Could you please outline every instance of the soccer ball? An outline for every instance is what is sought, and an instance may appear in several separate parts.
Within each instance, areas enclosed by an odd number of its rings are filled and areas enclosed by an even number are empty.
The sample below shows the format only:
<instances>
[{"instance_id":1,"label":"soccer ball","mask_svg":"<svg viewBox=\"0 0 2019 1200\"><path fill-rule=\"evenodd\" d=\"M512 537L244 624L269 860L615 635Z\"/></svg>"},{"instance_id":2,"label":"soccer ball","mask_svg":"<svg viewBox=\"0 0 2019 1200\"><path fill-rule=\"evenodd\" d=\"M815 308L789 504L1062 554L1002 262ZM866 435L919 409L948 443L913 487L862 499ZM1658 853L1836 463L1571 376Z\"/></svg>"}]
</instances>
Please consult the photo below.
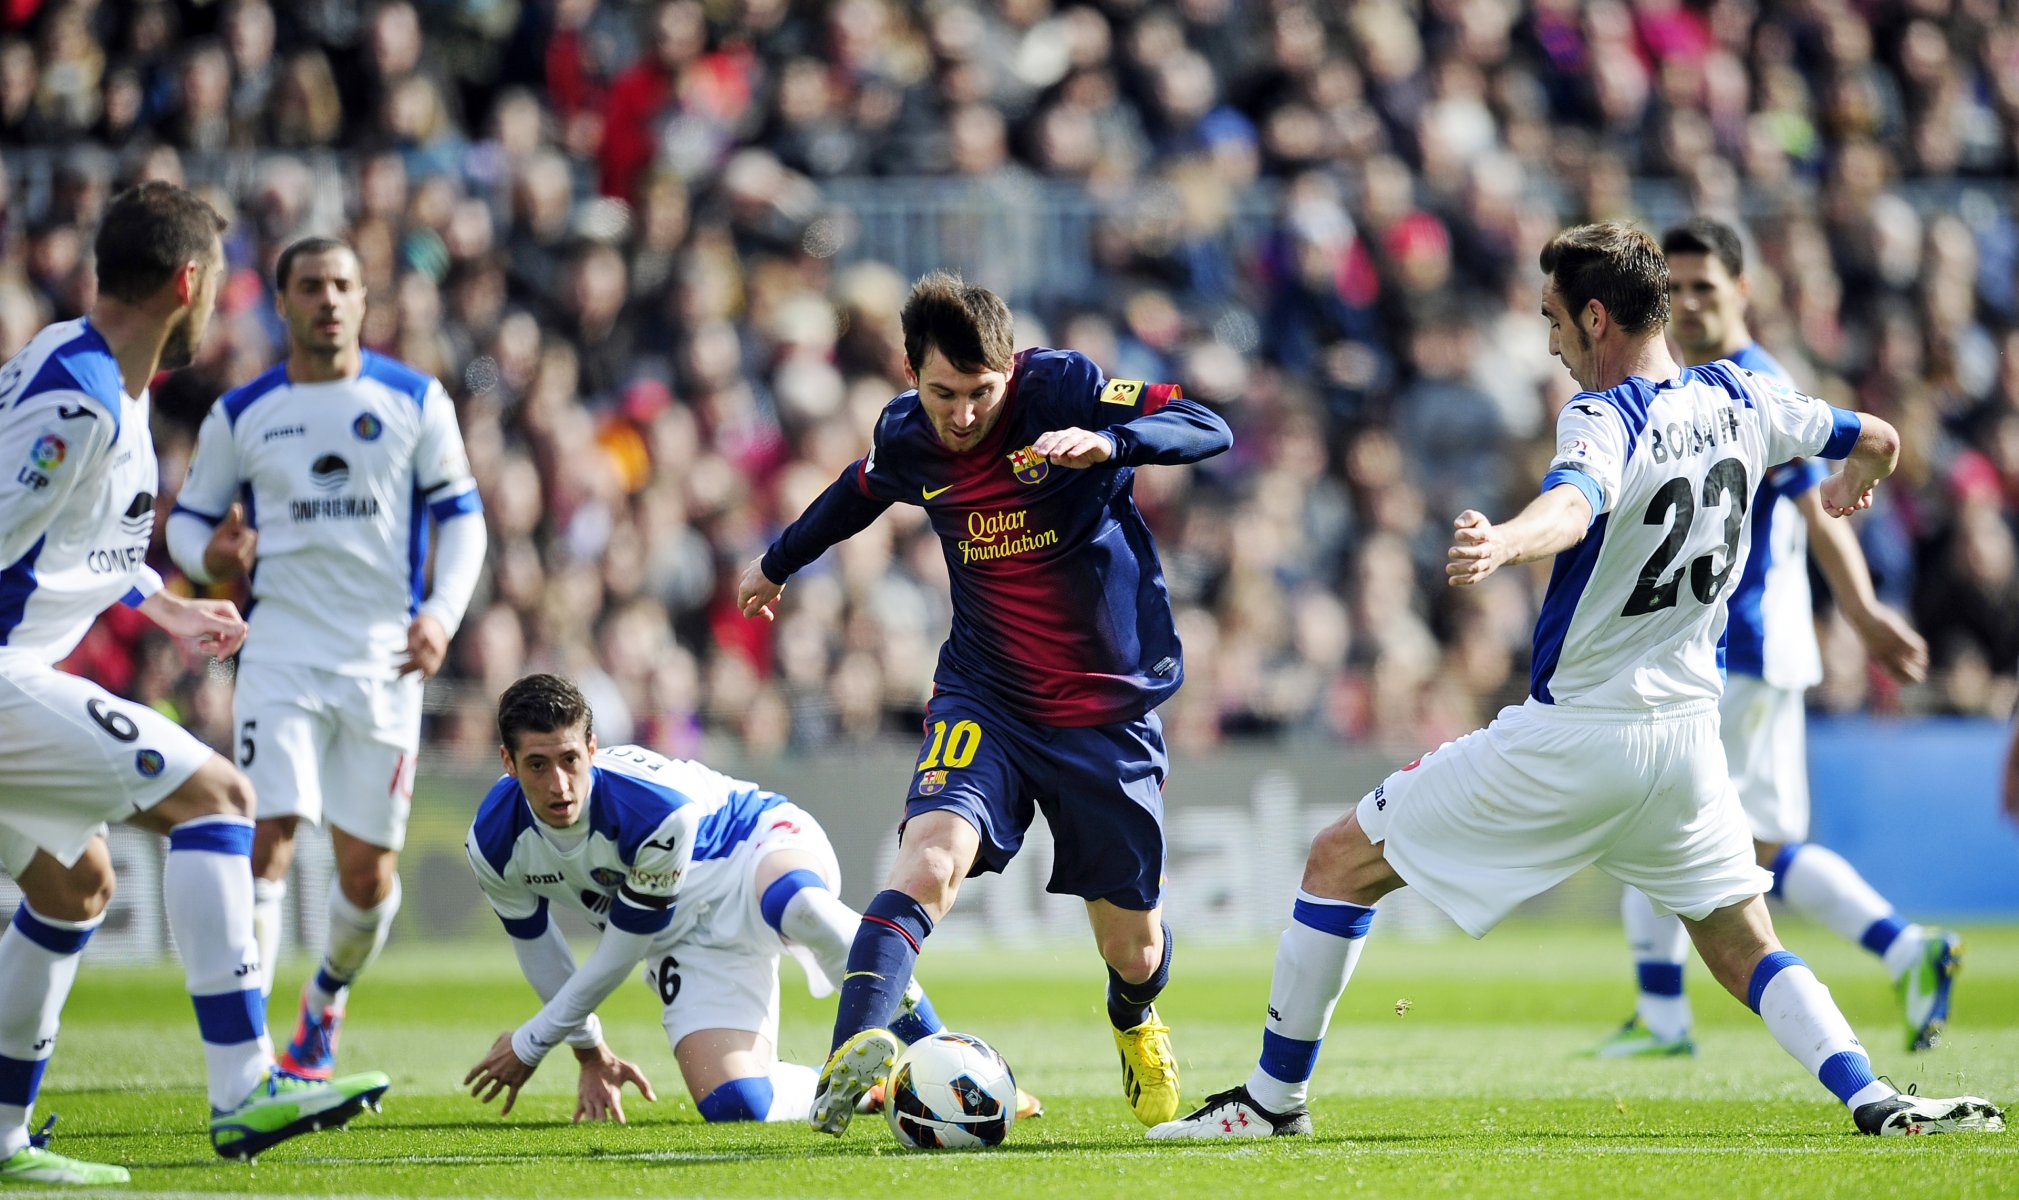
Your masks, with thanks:
<instances>
[{"instance_id":1,"label":"soccer ball","mask_svg":"<svg viewBox=\"0 0 2019 1200\"><path fill-rule=\"evenodd\" d=\"M913 1149L975 1148L996 1146L1005 1139L1016 1117L1017 1087L1010 1067L996 1050L972 1035L943 1031L915 1042L897 1055L890 1072L884 1107L885 1116L898 1142Z\"/></svg>"}]
</instances>

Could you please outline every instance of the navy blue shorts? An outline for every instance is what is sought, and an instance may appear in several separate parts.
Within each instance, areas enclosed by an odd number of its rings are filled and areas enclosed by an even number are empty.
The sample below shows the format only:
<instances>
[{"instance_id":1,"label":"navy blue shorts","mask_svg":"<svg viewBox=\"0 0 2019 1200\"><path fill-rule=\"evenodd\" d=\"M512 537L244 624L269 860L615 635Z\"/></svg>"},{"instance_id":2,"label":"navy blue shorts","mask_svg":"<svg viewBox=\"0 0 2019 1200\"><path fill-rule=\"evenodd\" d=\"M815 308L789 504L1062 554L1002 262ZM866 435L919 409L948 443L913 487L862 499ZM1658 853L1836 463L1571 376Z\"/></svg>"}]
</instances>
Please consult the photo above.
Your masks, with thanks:
<instances>
[{"instance_id":1,"label":"navy blue shorts","mask_svg":"<svg viewBox=\"0 0 2019 1200\"><path fill-rule=\"evenodd\" d=\"M1159 719L1154 712L1132 721L1093 727L1058 727L1032 723L969 691L941 690L928 705L926 735L906 800L906 820L932 810L956 811L980 831L982 843L970 875L1002 871L1018 851L1037 812L1042 811L1055 841L1054 866L1047 890L1143 912L1159 905L1165 862L1162 791L1169 767Z\"/></svg>"}]
</instances>

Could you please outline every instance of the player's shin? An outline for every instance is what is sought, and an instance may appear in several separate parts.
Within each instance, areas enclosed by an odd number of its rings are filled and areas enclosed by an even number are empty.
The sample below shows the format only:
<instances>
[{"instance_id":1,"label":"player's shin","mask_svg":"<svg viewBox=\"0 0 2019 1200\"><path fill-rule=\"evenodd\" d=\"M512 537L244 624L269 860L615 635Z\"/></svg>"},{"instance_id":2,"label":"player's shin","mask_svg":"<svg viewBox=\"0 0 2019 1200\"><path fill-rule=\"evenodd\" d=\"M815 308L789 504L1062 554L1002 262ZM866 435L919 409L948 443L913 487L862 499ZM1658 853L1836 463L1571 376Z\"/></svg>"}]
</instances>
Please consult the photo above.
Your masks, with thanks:
<instances>
[{"instance_id":1,"label":"player's shin","mask_svg":"<svg viewBox=\"0 0 2019 1200\"><path fill-rule=\"evenodd\" d=\"M61 1011L76 976L83 947L104 917L82 922L63 921L36 915L24 901L16 912L11 926L0 937L0 1162L29 1144L29 1125L43 1073L54 1047Z\"/></svg>"},{"instance_id":2,"label":"player's shin","mask_svg":"<svg viewBox=\"0 0 2019 1200\"><path fill-rule=\"evenodd\" d=\"M1279 1114L1305 1108L1309 1083L1326 1028L1361 953L1376 909L1319 897L1299 889L1291 922L1279 941L1260 1059L1246 1086L1251 1097L1263 1107Z\"/></svg>"},{"instance_id":3,"label":"player's shin","mask_svg":"<svg viewBox=\"0 0 2019 1200\"><path fill-rule=\"evenodd\" d=\"M1891 976L1897 977L1919 957L1926 935L1922 927L1900 920L1890 904L1841 856L1823 846L1810 843L1795 843L1784 846L1774 860L1775 892L1795 910L1826 925L1846 941L1861 944L1884 960Z\"/></svg>"},{"instance_id":4,"label":"player's shin","mask_svg":"<svg viewBox=\"0 0 2019 1200\"><path fill-rule=\"evenodd\" d=\"M921 904L901 891L888 889L875 896L866 908L850 950L843 973L832 1046L836 1048L859 1031L884 1027L894 1013L911 977L919 950L934 923Z\"/></svg>"},{"instance_id":5,"label":"player's shin","mask_svg":"<svg viewBox=\"0 0 2019 1200\"><path fill-rule=\"evenodd\" d=\"M251 820L219 815L186 822L171 830L163 880L164 903L170 927L183 960L187 986L193 1001L207 1059L210 1102L215 1109L231 1108L241 1103L272 1067L273 1056L265 1025L265 1000L258 981L259 966L252 924Z\"/></svg>"},{"instance_id":6,"label":"player's shin","mask_svg":"<svg viewBox=\"0 0 2019 1200\"><path fill-rule=\"evenodd\" d=\"M261 967L261 986L264 993L271 995L276 979L283 922L284 904L289 884L285 878L274 880L255 876L253 886L253 913L255 936Z\"/></svg>"},{"instance_id":7,"label":"player's shin","mask_svg":"<svg viewBox=\"0 0 2019 1200\"><path fill-rule=\"evenodd\" d=\"M1174 946L1172 931L1167 922L1160 922L1162 947L1159 965L1148 979L1138 983L1129 983L1110 964L1108 972L1107 1009L1113 1028L1125 1032L1139 1026L1150 1019L1153 1003L1168 984Z\"/></svg>"},{"instance_id":8,"label":"player's shin","mask_svg":"<svg viewBox=\"0 0 2019 1200\"><path fill-rule=\"evenodd\" d=\"M1748 1003L1761 1016L1773 1038L1851 1110L1895 1094L1897 1090L1875 1077L1870 1060L1824 985L1798 957L1786 951L1774 951L1766 955L1753 970L1748 988Z\"/></svg>"},{"instance_id":9,"label":"player's shin","mask_svg":"<svg viewBox=\"0 0 2019 1200\"><path fill-rule=\"evenodd\" d=\"M320 967L305 994L305 1001L314 1009L343 1008L349 985L372 963L383 949L402 901L402 891L398 876L393 876L387 897L371 908L359 908L344 895L339 882L333 881L330 889L328 946Z\"/></svg>"},{"instance_id":10,"label":"player's shin","mask_svg":"<svg viewBox=\"0 0 2019 1200\"><path fill-rule=\"evenodd\" d=\"M1683 988L1683 969L1689 946L1688 932L1678 916L1657 917L1647 896L1636 887L1625 887L1621 907L1623 923L1635 958L1638 987L1636 1014L1643 1029L1661 1042L1677 1042L1688 1035L1691 1025L1691 1010Z\"/></svg>"}]
</instances>

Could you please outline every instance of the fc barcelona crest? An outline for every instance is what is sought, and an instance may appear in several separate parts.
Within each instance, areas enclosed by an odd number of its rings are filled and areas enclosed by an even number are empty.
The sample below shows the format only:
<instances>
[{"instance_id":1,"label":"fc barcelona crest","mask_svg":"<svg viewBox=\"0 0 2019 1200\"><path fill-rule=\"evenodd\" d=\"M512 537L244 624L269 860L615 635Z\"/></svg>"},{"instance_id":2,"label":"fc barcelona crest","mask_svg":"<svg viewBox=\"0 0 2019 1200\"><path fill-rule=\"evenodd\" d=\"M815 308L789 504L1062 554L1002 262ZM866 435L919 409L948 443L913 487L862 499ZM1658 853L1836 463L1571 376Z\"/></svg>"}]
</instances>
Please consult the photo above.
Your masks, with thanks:
<instances>
[{"instance_id":1,"label":"fc barcelona crest","mask_svg":"<svg viewBox=\"0 0 2019 1200\"><path fill-rule=\"evenodd\" d=\"M924 772L920 779L917 790L920 795L931 795L942 791L946 785L948 772L943 769Z\"/></svg>"},{"instance_id":2,"label":"fc barcelona crest","mask_svg":"<svg viewBox=\"0 0 2019 1200\"><path fill-rule=\"evenodd\" d=\"M1028 485L1038 483L1047 477L1050 464L1045 456L1034 453L1032 447L1026 446L1007 455L1015 477L1020 482Z\"/></svg>"}]
</instances>

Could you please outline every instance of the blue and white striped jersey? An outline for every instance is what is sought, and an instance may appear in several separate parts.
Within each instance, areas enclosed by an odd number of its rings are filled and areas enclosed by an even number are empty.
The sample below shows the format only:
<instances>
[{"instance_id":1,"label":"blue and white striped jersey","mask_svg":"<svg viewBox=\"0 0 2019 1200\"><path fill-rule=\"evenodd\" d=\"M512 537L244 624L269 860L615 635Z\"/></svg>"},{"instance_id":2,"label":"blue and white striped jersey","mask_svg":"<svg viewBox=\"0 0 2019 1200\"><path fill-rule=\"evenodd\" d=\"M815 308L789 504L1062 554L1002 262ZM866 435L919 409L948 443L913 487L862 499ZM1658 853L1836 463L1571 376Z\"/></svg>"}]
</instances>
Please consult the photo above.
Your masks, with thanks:
<instances>
[{"instance_id":1,"label":"blue and white striped jersey","mask_svg":"<svg viewBox=\"0 0 2019 1200\"><path fill-rule=\"evenodd\" d=\"M1807 560L1808 528L1795 501L1827 477L1828 471L1818 460L1805 458L1767 469L1753 506L1751 548L1728 606L1726 666L1729 672L1757 677L1779 688L1805 689L1821 681L1822 667L1815 631ZM1783 366L1758 344L1750 344L1730 356L1731 362L1754 373L1793 383Z\"/></svg>"},{"instance_id":2,"label":"blue and white striped jersey","mask_svg":"<svg viewBox=\"0 0 2019 1200\"><path fill-rule=\"evenodd\" d=\"M220 398L203 422L195 452L170 523L193 517L214 526L239 499L259 532L244 662L305 665L342 674L391 677L405 654L409 622L423 607L430 518L438 522L482 512L451 400L437 381L386 356L367 351L359 376L334 382L293 384L283 363ZM441 615L451 631L462 617L459 605Z\"/></svg>"},{"instance_id":3,"label":"blue and white striped jersey","mask_svg":"<svg viewBox=\"0 0 2019 1200\"><path fill-rule=\"evenodd\" d=\"M46 327L0 370L0 565L0 657L18 653L48 665L69 656L101 611L118 599L135 605L162 585L145 561L154 525L158 467L151 434L149 397L126 397L117 360L98 331L82 318Z\"/></svg>"},{"instance_id":4,"label":"blue and white striped jersey","mask_svg":"<svg viewBox=\"0 0 2019 1200\"><path fill-rule=\"evenodd\" d=\"M1591 500L1594 521L1582 543L1558 555L1534 634L1531 694L1542 703L1630 711L1721 695L1723 678L1722 642L1729 600L1749 545L1748 508L1767 469L1799 456L1845 457L1857 441L1858 417L1796 392L1783 381L1715 361L1658 384L1635 376L1602 393L1578 393L1557 418L1557 450L1543 490L1570 482Z\"/></svg>"},{"instance_id":5,"label":"blue and white striped jersey","mask_svg":"<svg viewBox=\"0 0 2019 1200\"><path fill-rule=\"evenodd\" d=\"M735 884L727 859L761 829L763 816L787 799L688 760L672 760L633 745L599 749L594 758L586 810L574 828L589 826L586 838L558 838L534 815L516 778L502 777L483 800L465 845L481 888L513 937L528 939L544 934L552 908L573 912L601 929L607 923L628 932L683 937L706 912L732 894Z\"/></svg>"}]
</instances>

